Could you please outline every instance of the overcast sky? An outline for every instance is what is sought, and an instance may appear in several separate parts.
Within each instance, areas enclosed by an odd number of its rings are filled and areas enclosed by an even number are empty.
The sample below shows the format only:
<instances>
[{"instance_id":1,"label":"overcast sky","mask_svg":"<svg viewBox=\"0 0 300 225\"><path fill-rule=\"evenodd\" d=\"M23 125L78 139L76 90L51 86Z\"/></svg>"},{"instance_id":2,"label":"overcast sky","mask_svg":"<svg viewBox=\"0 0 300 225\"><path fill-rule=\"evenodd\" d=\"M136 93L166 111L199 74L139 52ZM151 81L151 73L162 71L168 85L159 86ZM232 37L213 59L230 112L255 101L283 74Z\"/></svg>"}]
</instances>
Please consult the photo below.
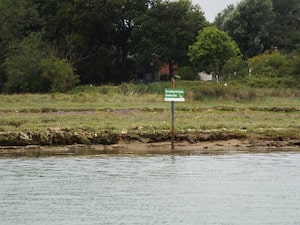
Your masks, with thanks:
<instances>
[{"instance_id":1,"label":"overcast sky","mask_svg":"<svg viewBox=\"0 0 300 225\"><path fill-rule=\"evenodd\" d=\"M196 4L200 5L200 6L205 13L205 16L208 21L213 22L215 18L216 15L224 9L225 9L227 5L232 4L236 5L240 0L192 0L193 5L197 5Z\"/></svg>"}]
</instances>

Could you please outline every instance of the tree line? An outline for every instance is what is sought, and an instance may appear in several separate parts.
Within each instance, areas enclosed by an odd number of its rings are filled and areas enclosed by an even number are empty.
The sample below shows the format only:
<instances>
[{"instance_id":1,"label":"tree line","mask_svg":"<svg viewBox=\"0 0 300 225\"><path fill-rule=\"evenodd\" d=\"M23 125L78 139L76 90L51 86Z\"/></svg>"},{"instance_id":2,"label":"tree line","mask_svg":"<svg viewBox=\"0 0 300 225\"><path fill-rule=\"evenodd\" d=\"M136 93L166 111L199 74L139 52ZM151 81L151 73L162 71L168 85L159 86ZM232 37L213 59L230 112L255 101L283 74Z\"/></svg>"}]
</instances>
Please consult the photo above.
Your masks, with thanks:
<instances>
[{"instance_id":1,"label":"tree line","mask_svg":"<svg viewBox=\"0 0 300 225\"><path fill-rule=\"evenodd\" d=\"M193 67L199 70L212 70L220 74L225 70L233 70L245 60L275 49L285 54L294 54L297 60L299 46L300 28L300 2L296 0L243 0L235 6L231 5L218 14L214 23L208 23L200 6L192 4L190 0L167 1L157 0L19 0L0 0L0 92L11 93L34 92L65 92L79 84L89 84L118 83L135 79L137 71L148 72L155 72L164 64L169 65L171 75L174 64L180 67Z\"/></svg>"}]
</instances>

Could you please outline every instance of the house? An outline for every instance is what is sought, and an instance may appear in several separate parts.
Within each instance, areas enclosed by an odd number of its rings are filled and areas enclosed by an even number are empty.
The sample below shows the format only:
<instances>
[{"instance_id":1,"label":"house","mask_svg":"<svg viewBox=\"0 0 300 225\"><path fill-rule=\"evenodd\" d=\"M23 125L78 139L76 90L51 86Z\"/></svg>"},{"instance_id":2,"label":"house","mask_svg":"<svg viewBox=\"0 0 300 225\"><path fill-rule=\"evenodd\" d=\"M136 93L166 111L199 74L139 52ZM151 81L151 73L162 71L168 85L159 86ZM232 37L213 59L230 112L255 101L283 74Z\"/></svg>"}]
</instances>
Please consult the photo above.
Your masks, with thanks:
<instances>
[{"instance_id":1,"label":"house","mask_svg":"<svg viewBox=\"0 0 300 225\"><path fill-rule=\"evenodd\" d=\"M158 71L159 78L163 75L169 75L170 73L170 71L169 64L163 64L160 68L159 73ZM178 74L178 66L179 65L175 64L172 69L173 69L173 74Z\"/></svg>"},{"instance_id":2,"label":"house","mask_svg":"<svg viewBox=\"0 0 300 225\"><path fill-rule=\"evenodd\" d=\"M136 72L136 80L139 82L147 83L152 82L154 82L162 80L166 80L168 77L170 72L168 64L163 64L159 69L157 72L152 72L148 71L145 69L140 69L140 70ZM177 74L178 72L178 67L177 65L173 65L173 74Z\"/></svg>"}]
</instances>

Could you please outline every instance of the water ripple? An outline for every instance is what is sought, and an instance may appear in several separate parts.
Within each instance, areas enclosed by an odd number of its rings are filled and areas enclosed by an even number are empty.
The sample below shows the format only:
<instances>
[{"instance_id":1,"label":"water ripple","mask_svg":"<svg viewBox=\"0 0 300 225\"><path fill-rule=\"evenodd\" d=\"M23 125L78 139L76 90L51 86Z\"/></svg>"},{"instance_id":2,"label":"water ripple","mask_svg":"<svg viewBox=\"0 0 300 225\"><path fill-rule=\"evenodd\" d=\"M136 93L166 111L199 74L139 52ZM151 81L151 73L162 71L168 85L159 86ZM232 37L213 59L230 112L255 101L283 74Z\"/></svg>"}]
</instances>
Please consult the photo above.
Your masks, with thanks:
<instances>
[{"instance_id":1,"label":"water ripple","mask_svg":"<svg viewBox=\"0 0 300 225\"><path fill-rule=\"evenodd\" d=\"M93 224L228 224L281 224L300 224L300 154L244 154L212 156L167 156L145 157L87 157L65 158L15 159L0 159L0 199L1 225L13 225L62 224L66 225Z\"/></svg>"}]
</instances>

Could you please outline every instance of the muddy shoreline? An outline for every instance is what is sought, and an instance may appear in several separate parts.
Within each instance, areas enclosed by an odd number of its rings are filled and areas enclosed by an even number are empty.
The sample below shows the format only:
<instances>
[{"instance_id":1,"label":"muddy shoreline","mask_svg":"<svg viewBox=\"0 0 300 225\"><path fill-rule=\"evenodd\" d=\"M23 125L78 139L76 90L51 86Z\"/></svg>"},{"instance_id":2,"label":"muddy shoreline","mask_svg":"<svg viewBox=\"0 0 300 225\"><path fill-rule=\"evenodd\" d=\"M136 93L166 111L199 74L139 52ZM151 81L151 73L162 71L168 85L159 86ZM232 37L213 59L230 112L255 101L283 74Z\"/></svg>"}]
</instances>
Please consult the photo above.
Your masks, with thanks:
<instances>
[{"instance_id":1,"label":"muddy shoreline","mask_svg":"<svg viewBox=\"0 0 300 225\"><path fill-rule=\"evenodd\" d=\"M128 142L124 141L117 143L108 145L100 144L93 145L79 144L52 146L33 145L19 146L0 146L0 158L31 157L67 156L100 155L138 155L142 156L149 155L213 155L224 154L247 153L263 153L286 152L300 152L300 140L282 140L278 141L270 140L256 140L256 141L245 139L229 139L227 140L219 140L205 141L194 143L184 141L175 143L175 149L171 151L171 146L170 142L144 143L133 141Z\"/></svg>"},{"instance_id":2,"label":"muddy shoreline","mask_svg":"<svg viewBox=\"0 0 300 225\"><path fill-rule=\"evenodd\" d=\"M171 150L170 136L169 132L125 133L113 133L107 130L95 132L90 132L82 130L72 131L58 128L56 129L50 129L45 133L33 132L7 133L0 133L0 158L19 157L36 157L59 156L98 155L143 155L166 154L191 155L210 154L252 153L279 152L300 152L300 139L278 135L269 136L265 134L259 134L240 132L209 131L181 132L177 132L175 136L175 149Z\"/></svg>"}]
</instances>

